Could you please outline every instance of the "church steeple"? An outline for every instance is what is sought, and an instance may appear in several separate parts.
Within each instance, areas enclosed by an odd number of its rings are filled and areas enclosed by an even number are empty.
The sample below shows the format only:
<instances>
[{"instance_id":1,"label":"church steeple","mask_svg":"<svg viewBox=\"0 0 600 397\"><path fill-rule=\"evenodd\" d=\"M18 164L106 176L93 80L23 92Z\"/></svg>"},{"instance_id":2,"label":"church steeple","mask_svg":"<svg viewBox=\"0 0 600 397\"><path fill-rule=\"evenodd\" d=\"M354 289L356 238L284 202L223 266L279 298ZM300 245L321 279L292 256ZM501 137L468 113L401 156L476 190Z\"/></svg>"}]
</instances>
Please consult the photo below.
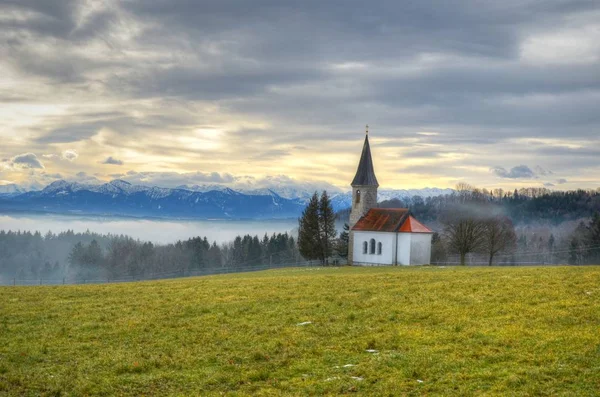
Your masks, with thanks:
<instances>
[{"instance_id":1,"label":"church steeple","mask_svg":"<svg viewBox=\"0 0 600 397\"><path fill-rule=\"evenodd\" d=\"M351 265L353 261L354 233L352 229L359 219L363 216L372 208L377 208L377 192L379 184L375 175L371 153L368 137L368 125L361 155L356 174L351 184L352 188L352 204L349 222L350 229L349 242L349 255L348 260Z\"/></svg>"},{"instance_id":2,"label":"church steeple","mask_svg":"<svg viewBox=\"0 0 600 397\"><path fill-rule=\"evenodd\" d=\"M361 156L357 170L356 174L351 184L352 187L359 186L379 186L374 170L370 148L368 137L368 124L367 126L366 133L363 147Z\"/></svg>"}]
</instances>

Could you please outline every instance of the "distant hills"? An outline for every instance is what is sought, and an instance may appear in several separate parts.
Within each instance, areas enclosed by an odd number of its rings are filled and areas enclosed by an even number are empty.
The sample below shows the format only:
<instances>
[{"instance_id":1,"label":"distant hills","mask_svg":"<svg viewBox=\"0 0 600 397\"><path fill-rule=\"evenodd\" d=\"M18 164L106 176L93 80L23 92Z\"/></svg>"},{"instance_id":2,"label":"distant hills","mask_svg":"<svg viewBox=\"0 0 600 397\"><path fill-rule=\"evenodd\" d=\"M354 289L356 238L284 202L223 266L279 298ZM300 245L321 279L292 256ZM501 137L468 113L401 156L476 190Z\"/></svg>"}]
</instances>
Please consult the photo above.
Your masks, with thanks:
<instances>
[{"instance_id":1,"label":"distant hills","mask_svg":"<svg viewBox=\"0 0 600 397\"><path fill-rule=\"evenodd\" d=\"M216 185L208 186L180 186L176 188L165 188L134 185L124 180L116 180L103 184L86 184L61 180L52 183L39 191L25 191L17 185L8 185L0 186L0 212L27 211L96 215L199 219L217 218L246 219L269 219L299 217L307 201L314 192L300 188L292 188L288 186L239 191L226 187ZM429 197L453 193L452 189L425 188L425 189L393 190L380 189L379 194L380 201L396 198L405 200L414 196ZM348 208L351 204L351 192L331 192L332 204L336 211Z\"/></svg>"}]
</instances>

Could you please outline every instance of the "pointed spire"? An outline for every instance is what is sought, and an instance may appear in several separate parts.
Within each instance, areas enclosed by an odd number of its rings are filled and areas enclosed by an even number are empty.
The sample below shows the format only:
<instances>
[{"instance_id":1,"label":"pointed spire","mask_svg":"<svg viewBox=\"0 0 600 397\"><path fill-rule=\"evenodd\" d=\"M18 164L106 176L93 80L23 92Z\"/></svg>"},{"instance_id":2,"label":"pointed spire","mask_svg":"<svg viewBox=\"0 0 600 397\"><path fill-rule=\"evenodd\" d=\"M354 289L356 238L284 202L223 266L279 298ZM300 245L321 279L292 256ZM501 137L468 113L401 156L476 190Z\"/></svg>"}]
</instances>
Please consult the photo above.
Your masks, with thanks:
<instances>
[{"instance_id":1,"label":"pointed spire","mask_svg":"<svg viewBox=\"0 0 600 397\"><path fill-rule=\"evenodd\" d=\"M367 124L365 139L361 156L356 174L350 186L379 186L377 179L375 175L374 170L370 148L368 137L368 126Z\"/></svg>"}]
</instances>

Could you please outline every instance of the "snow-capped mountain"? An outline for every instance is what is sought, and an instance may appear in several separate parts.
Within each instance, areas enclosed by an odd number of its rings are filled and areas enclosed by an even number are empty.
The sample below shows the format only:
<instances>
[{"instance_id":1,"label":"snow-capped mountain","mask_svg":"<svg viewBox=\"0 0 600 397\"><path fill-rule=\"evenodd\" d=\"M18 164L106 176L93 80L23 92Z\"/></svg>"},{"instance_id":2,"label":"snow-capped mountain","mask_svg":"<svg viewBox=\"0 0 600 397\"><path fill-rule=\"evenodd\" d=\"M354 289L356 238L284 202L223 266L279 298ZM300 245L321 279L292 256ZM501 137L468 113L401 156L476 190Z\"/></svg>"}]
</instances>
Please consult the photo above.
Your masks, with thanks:
<instances>
[{"instance_id":1,"label":"snow-capped mountain","mask_svg":"<svg viewBox=\"0 0 600 397\"><path fill-rule=\"evenodd\" d=\"M221 185L183 186L174 189L139 185L135 185L123 180L116 180L102 184L90 184L60 180L50 184L40 191L23 192L17 185L0 186L0 211L15 210L38 211L62 213L74 212L79 213L156 217L213 218L282 218L299 216L310 198L314 194L313 185L300 188L287 185L256 189L236 190ZM424 198L452 193L453 189L424 188L400 190L380 189L378 193L380 202L397 198L408 203L415 195ZM342 192L338 189L329 192L335 212L351 207L351 192Z\"/></svg>"},{"instance_id":2,"label":"snow-capped mountain","mask_svg":"<svg viewBox=\"0 0 600 397\"><path fill-rule=\"evenodd\" d=\"M413 197L417 196L422 198L433 197L452 194L455 190L447 188L445 189L437 188L426 188L422 189L378 189L378 201L381 202L396 199L406 202L412 200ZM347 192L333 195L331 199L333 208L337 211L351 207L352 201L352 192Z\"/></svg>"},{"instance_id":3,"label":"snow-capped mountain","mask_svg":"<svg viewBox=\"0 0 600 397\"><path fill-rule=\"evenodd\" d=\"M5 185L0 185L0 195L15 195L25 193L25 189L24 189L19 186L15 184L7 184Z\"/></svg>"},{"instance_id":4,"label":"snow-capped mountain","mask_svg":"<svg viewBox=\"0 0 600 397\"><path fill-rule=\"evenodd\" d=\"M283 198L275 194L249 195L227 188L205 192L134 185L122 180L115 180L101 185L88 185L75 182L59 181L53 182L41 191L25 193L0 199L0 210L21 210L66 213L106 214L115 215L149 217L216 218L282 218L297 217L305 206L301 200Z\"/></svg>"}]
</instances>

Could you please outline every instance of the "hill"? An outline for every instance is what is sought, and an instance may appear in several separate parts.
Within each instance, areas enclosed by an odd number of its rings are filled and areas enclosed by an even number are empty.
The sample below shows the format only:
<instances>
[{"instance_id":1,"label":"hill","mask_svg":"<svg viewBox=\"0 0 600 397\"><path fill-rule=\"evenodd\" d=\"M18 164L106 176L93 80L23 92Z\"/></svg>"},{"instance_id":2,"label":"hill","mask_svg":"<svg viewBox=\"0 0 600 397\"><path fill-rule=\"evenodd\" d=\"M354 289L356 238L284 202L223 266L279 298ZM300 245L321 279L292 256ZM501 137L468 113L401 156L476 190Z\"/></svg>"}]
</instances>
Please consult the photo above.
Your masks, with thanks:
<instances>
[{"instance_id":1,"label":"hill","mask_svg":"<svg viewBox=\"0 0 600 397\"><path fill-rule=\"evenodd\" d=\"M124 284L48 287L0 287L0 394L21 395L97 394L142 395L201 395L222 393L319 395L355 392L372 395L404 394L485 395L596 395L600 382L600 267L490 268L295 268L245 274Z\"/></svg>"}]
</instances>

